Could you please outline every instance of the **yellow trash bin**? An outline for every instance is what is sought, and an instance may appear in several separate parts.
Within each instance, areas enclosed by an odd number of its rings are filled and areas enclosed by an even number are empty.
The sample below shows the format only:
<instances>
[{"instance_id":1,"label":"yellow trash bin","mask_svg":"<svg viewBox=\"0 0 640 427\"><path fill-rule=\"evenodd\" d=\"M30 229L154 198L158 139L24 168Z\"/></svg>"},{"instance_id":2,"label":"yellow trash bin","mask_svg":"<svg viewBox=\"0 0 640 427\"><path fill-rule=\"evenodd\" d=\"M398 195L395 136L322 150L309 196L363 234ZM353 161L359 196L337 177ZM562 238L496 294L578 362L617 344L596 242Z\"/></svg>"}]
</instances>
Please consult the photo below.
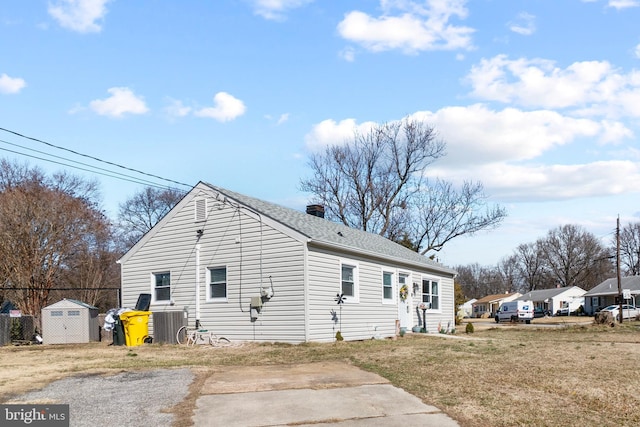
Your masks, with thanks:
<instances>
[{"instance_id":1,"label":"yellow trash bin","mask_svg":"<svg viewBox=\"0 0 640 427\"><path fill-rule=\"evenodd\" d=\"M126 346L139 346L145 343L149 337L148 332L148 322L151 311L126 311L119 315L125 330L125 342Z\"/></svg>"}]
</instances>

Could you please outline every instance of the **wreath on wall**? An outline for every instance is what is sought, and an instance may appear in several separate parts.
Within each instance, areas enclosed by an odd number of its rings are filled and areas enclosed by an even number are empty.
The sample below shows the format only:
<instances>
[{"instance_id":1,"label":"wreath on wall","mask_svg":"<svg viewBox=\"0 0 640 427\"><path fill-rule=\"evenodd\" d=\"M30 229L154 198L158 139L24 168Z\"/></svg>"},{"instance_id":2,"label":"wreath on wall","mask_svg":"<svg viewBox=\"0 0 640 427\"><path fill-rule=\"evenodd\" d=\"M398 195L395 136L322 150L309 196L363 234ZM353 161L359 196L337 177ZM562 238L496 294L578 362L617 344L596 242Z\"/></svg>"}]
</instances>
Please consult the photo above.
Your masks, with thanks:
<instances>
[{"instance_id":1,"label":"wreath on wall","mask_svg":"<svg viewBox=\"0 0 640 427\"><path fill-rule=\"evenodd\" d=\"M402 285L399 291L400 300L403 302L405 302L408 296L409 290L407 285L405 284L403 285Z\"/></svg>"}]
</instances>

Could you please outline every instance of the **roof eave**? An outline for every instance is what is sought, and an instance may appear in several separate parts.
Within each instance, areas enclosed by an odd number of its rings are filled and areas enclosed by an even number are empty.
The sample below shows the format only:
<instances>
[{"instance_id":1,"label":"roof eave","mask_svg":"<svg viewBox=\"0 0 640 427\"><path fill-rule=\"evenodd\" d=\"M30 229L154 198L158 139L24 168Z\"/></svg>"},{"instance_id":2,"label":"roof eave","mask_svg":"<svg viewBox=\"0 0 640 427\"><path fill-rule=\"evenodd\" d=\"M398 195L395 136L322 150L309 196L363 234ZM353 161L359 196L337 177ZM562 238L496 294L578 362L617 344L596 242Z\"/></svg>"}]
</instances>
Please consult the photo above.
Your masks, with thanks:
<instances>
[{"instance_id":1,"label":"roof eave","mask_svg":"<svg viewBox=\"0 0 640 427\"><path fill-rule=\"evenodd\" d=\"M375 252L352 247L348 245L342 245L337 243L311 239L310 237L307 241L307 245L323 247L338 250L355 254L365 255L369 257L384 260L394 261L393 262L407 265L421 269L433 270L439 273L450 275L453 279L457 275L457 271L437 264L421 263L410 260L409 259L396 257Z\"/></svg>"}]
</instances>

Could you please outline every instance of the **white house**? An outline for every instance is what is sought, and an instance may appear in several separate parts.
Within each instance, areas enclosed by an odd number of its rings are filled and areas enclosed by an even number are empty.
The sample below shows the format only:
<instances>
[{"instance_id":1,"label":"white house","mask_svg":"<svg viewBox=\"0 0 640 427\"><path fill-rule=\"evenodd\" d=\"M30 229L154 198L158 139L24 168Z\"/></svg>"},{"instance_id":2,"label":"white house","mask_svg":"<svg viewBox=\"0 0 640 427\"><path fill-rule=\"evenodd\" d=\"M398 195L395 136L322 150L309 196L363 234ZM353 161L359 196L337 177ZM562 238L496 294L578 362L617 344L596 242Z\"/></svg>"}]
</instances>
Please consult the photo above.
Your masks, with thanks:
<instances>
[{"instance_id":1,"label":"white house","mask_svg":"<svg viewBox=\"0 0 640 427\"><path fill-rule=\"evenodd\" d=\"M586 291L578 286L569 286L567 287L561 287L529 291L522 295L518 300L529 300L533 301L535 307L548 311L552 314L556 314L561 309L566 306L570 309L569 312L575 312L579 307L584 305L585 300L584 296Z\"/></svg>"},{"instance_id":2,"label":"white house","mask_svg":"<svg viewBox=\"0 0 640 427\"><path fill-rule=\"evenodd\" d=\"M463 318L467 318L472 317L473 311L473 304L478 300L474 298L471 299L458 306L458 311L457 316Z\"/></svg>"},{"instance_id":3,"label":"white house","mask_svg":"<svg viewBox=\"0 0 640 427\"><path fill-rule=\"evenodd\" d=\"M305 213L253 198L200 182L151 230L118 261L121 265L123 306L133 306L141 293L152 293L150 312L182 311L188 316L190 326L197 324L233 340L275 341L296 343L312 341L325 342L333 341L338 329L346 341L394 336L398 326L410 329L418 324L419 303L427 303L426 322L428 332L437 332L437 325L454 324L454 279L455 271L378 235L350 228L324 219L322 206L310 206ZM336 300L341 293L344 303L338 304Z\"/></svg>"}]
</instances>

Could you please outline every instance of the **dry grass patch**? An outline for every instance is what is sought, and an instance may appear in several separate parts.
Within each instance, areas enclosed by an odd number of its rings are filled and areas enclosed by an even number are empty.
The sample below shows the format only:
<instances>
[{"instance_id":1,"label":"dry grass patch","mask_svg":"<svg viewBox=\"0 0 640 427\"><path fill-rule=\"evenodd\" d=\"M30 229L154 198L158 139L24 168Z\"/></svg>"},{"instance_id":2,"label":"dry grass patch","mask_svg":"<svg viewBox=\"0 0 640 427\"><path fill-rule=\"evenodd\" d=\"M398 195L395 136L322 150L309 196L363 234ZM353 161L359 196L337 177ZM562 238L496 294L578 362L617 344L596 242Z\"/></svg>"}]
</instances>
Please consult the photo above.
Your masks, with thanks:
<instances>
[{"instance_id":1,"label":"dry grass patch","mask_svg":"<svg viewBox=\"0 0 640 427\"><path fill-rule=\"evenodd\" d=\"M239 347L217 348L202 346L191 348L157 344L129 349L102 344L0 348L0 401L28 390L40 388L52 381L65 376L87 373L112 373L141 369L191 367L197 377L185 402L175 409L178 426L187 426L201 386L208 375L222 366L256 366L333 361L349 363L379 374L398 386L422 399L425 403L436 406L465 426L521 426L596 425L606 426L635 425L640 424L640 375L636 369L640 364L640 323L634 322L613 328L598 326L578 326L560 329L519 327L509 328L486 328L469 336L461 333L459 339L442 337L438 334L409 334L396 340L379 340L325 344L245 344Z\"/></svg>"}]
</instances>

